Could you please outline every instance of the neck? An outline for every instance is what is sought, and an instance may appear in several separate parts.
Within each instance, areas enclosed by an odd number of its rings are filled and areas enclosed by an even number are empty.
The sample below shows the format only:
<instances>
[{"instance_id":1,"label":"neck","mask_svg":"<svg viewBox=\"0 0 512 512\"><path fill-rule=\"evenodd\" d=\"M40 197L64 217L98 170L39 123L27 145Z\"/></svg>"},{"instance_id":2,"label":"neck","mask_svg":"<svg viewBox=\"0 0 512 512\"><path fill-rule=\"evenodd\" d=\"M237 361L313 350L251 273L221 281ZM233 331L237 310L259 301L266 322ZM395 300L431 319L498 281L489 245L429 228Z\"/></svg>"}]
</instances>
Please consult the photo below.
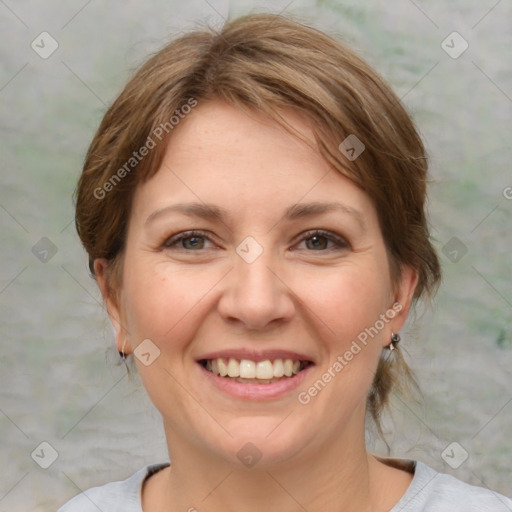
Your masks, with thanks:
<instances>
[{"instance_id":1,"label":"neck","mask_svg":"<svg viewBox=\"0 0 512 512\"><path fill-rule=\"evenodd\" d=\"M212 512L227 512L243 510L247 512L259 512L263 510L278 510L282 512L295 512L300 509L310 512L371 511L370 465L366 454L355 464L323 460L320 468L318 463L308 463L304 460L292 467L275 467L271 469L242 469L223 466L221 470L218 463L215 468L203 467L201 471L194 465L189 466L187 471L181 471L189 464L181 464L174 459L172 468L168 475L169 502L174 505L166 509L189 510L192 506L199 511L204 508Z\"/></svg>"},{"instance_id":2,"label":"neck","mask_svg":"<svg viewBox=\"0 0 512 512\"><path fill-rule=\"evenodd\" d=\"M364 436L355 437L355 432L365 432L358 425L353 434L346 432L323 449L304 449L290 460L269 466L247 468L233 465L214 455L209 455L186 444L167 431L168 445L173 447L171 455L172 466L160 480L158 505L144 510L161 512L175 510L199 511L205 509L214 512L277 510L284 512L303 510L310 512L367 512L392 508L381 508L384 503L394 505L385 497L386 487L383 483L383 465L365 451Z\"/></svg>"}]
</instances>

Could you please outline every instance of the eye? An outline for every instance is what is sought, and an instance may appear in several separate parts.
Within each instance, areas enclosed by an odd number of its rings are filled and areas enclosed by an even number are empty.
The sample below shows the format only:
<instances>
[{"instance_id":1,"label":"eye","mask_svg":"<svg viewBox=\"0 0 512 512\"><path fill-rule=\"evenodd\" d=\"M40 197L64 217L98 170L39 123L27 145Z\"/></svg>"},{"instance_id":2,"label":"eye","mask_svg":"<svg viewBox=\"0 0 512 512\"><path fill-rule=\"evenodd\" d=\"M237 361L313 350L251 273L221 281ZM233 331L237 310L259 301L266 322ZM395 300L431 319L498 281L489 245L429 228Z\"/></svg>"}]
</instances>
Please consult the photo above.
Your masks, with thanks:
<instances>
[{"instance_id":1,"label":"eye","mask_svg":"<svg viewBox=\"0 0 512 512\"><path fill-rule=\"evenodd\" d=\"M350 245L342 238L329 231L319 230L312 230L312 231L305 232L301 238L301 243L305 242L308 249L319 252L326 252L332 250L341 250L350 248ZM334 244L334 247L328 247L329 243Z\"/></svg>"},{"instance_id":2,"label":"eye","mask_svg":"<svg viewBox=\"0 0 512 512\"><path fill-rule=\"evenodd\" d=\"M318 252L329 252L333 250L345 250L350 248L349 243L339 236L331 232L323 230L311 230L303 234L299 242L306 242L306 249ZM162 247L166 249L174 249L187 251L187 252L204 250L210 248L205 244L208 242L213 242L206 232L202 231L193 230L180 233L170 237L163 243Z\"/></svg>"},{"instance_id":3,"label":"eye","mask_svg":"<svg viewBox=\"0 0 512 512\"><path fill-rule=\"evenodd\" d=\"M175 248L179 250L183 250L192 251L205 249L205 241L211 241L204 231L188 231L177 234L171 237L164 242L163 247L168 249L171 248Z\"/></svg>"}]
</instances>

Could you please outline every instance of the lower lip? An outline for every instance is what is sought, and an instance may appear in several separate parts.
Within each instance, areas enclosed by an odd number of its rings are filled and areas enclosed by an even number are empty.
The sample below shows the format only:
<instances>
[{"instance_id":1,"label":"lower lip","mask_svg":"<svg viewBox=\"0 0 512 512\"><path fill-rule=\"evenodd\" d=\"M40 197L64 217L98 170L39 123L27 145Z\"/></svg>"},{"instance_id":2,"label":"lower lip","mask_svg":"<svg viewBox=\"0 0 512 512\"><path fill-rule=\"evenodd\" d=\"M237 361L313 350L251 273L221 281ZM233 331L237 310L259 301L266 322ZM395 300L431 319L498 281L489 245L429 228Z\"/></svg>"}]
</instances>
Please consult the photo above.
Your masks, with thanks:
<instances>
[{"instance_id":1,"label":"lower lip","mask_svg":"<svg viewBox=\"0 0 512 512\"><path fill-rule=\"evenodd\" d=\"M302 383L312 366L312 364L294 376L273 383L265 384L253 384L243 383L227 378L216 375L205 368L201 363L197 363L200 369L212 385L221 391L229 395L240 398L254 400L272 399L281 397L293 391Z\"/></svg>"}]
</instances>

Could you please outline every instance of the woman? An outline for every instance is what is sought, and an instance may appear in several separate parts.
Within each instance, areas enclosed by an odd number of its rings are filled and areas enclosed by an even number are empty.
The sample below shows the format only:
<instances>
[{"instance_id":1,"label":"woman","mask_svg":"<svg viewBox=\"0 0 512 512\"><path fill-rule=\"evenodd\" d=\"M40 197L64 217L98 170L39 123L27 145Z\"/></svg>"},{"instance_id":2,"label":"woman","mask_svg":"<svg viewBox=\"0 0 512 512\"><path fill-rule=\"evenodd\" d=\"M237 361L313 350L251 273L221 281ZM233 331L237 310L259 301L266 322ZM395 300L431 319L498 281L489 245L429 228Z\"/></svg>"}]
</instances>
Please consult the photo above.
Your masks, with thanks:
<instances>
[{"instance_id":1,"label":"woman","mask_svg":"<svg viewBox=\"0 0 512 512\"><path fill-rule=\"evenodd\" d=\"M252 15L227 23L220 33L194 32L178 38L146 62L108 110L89 149L77 191L76 224L116 332L116 343L122 358L133 357L148 394L162 416L171 461L141 469L126 481L108 484L82 493L61 508L61 512L100 510L131 512L258 510L279 511L512 511L512 500L439 473L420 462L373 456L365 448L365 421L368 415L377 423L393 386L402 387L411 375L400 351L399 334L414 303L435 290L440 278L439 262L431 244L424 210L427 166L423 144L401 103L377 74L345 47L319 31L275 15Z\"/></svg>"}]
</instances>

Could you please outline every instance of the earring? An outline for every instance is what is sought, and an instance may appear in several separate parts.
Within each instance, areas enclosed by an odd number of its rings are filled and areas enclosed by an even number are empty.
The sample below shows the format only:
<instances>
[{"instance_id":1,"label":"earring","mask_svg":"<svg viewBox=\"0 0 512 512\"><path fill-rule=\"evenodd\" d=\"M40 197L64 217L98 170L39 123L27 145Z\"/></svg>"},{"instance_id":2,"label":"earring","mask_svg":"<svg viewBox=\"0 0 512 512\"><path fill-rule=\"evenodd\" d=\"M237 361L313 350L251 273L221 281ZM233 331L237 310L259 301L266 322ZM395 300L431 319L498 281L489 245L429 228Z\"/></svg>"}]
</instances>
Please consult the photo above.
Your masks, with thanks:
<instances>
[{"instance_id":1,"label":"earring","mask_svg":"<svg viewBox=\"0 0 512 512\"><path fill-rule=\"evenodd\" d=\"M125 361L126 359L126 352L125 354L124 350L126 343L126 337L125 339L122 346L121 351L119 351L119 354L121 358Z\"/></svg>"},{"instance_id":2,"label":"earring","mask_svg":"<svg viewBox=\"0 0 512 512\"><path fill-rule=\"evenodd\" d=\"M394 333L392 332L391 340L389 345L385 348L389 348L390 351L393 351L396 347L395 345L399 343L401 339L400 335L398 333Z\"/></svg>"}]
</instances>

